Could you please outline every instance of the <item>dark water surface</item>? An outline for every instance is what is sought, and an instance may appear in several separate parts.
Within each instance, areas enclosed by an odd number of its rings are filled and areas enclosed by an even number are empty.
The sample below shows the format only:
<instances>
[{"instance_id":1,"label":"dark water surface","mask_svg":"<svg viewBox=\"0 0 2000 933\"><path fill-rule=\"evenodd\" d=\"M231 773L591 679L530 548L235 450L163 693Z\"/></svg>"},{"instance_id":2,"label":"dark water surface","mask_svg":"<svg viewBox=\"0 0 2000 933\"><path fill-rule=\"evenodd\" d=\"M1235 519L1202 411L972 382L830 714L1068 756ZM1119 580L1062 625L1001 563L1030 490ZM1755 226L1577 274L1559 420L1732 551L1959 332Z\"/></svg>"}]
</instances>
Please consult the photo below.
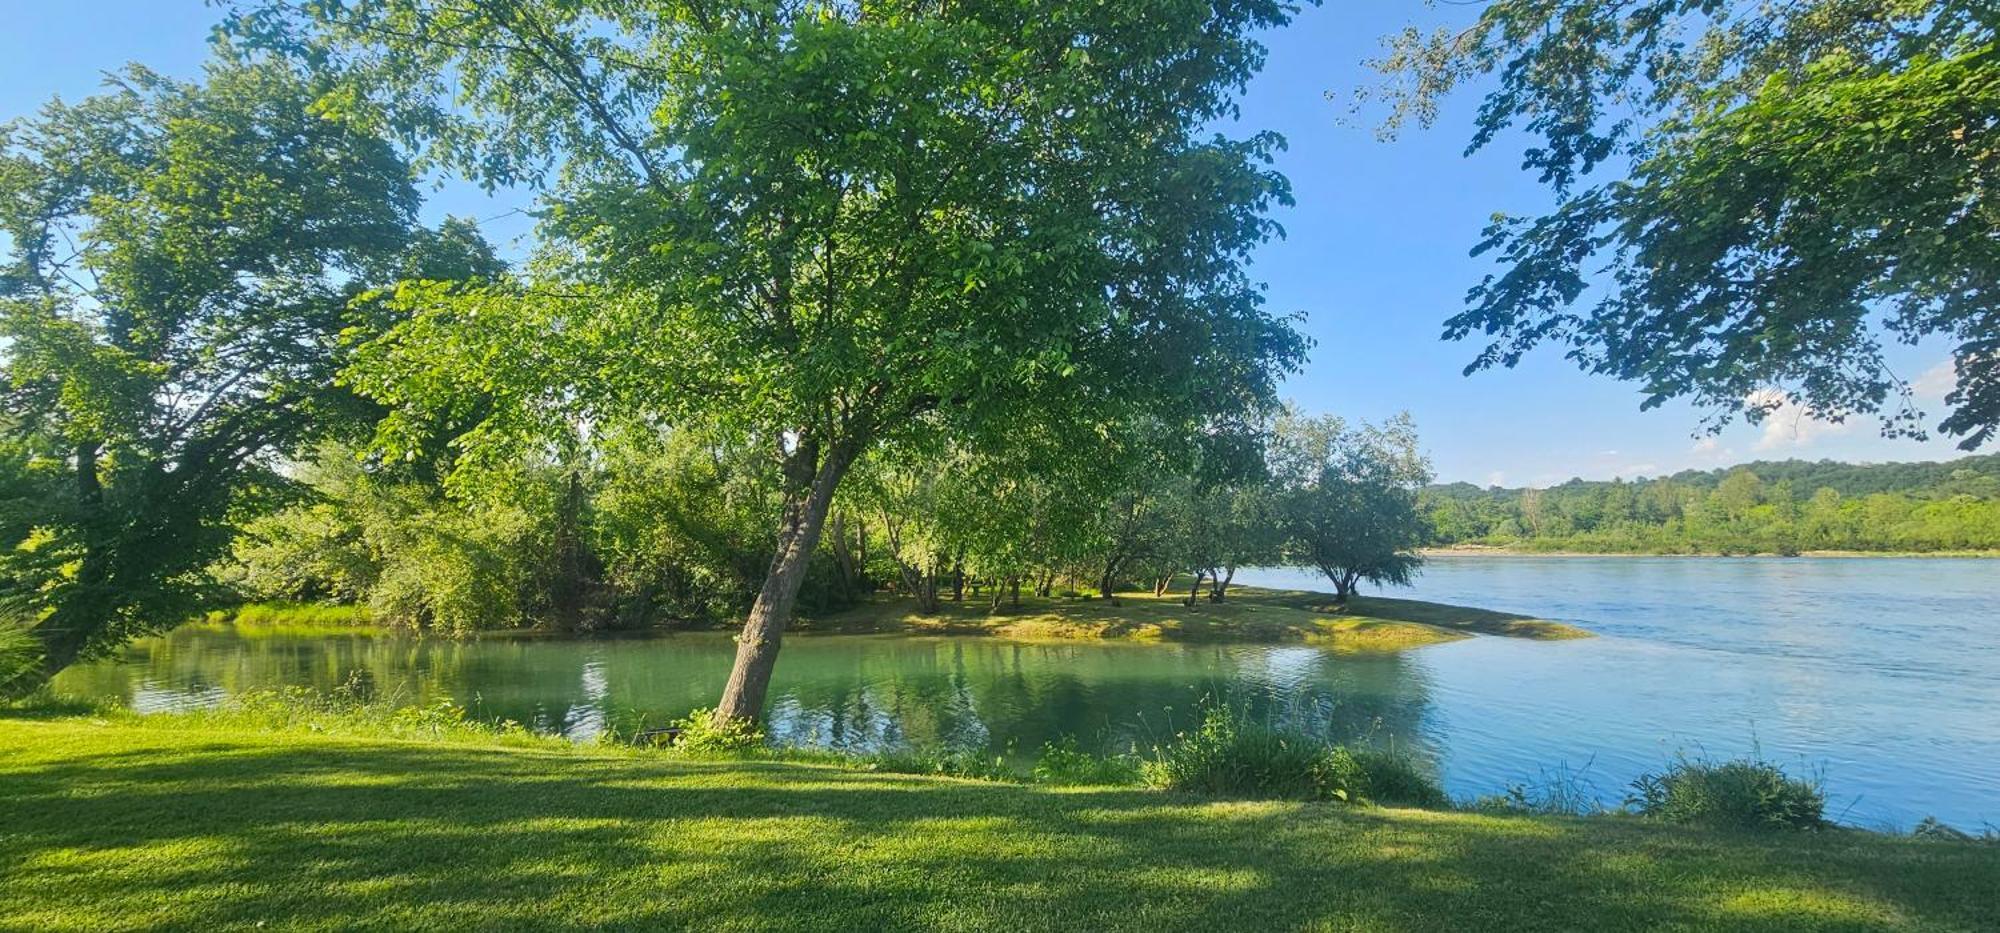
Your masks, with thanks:
<instances>
[{"instance_id":1,"label":"dark water surface","mask_svg":"<svg viewBox=\"0 0 2000 933\"><path fill-rule=\"evenodd\" d=\"M1906 826L1929 814L1965 828L2000 822L2000 561L1935 559L1541 558L1457 556L1433 559L1415 589L1394 594L1526 613L1583 624L1603 637L1566 643L1479 638L1390 655L1341 655L1310 647L1258 645L1021 644L974 638L789 637L773 686L771 720L776 741L854 749L948 743L1027 753L1065 734L1100 750L1147 746L1188 725L1206 696L1339 740L1394 744L1433 761L1454 795L1492 792L1564 766L1614 802L1633 776L1683 755L1733 756L1754 750L1797 771L1823 774L1833 815L1864 826ZM145 711L219 702L233 691L272 685L338 686L360 671L380 694L419 703L448 695L484 718L517 720L541 731L589 738L612 721L657 723L713 702L726 678L733 646L723 633L598 639L496 638L459 642L390 636L267 636L193 627L136 643L119 658L64 673L56 686L70 695L118 697ZM1239 576L1257 585L1324 589L1305 573L1273 569Z\"/></svg>"}]
</instances>

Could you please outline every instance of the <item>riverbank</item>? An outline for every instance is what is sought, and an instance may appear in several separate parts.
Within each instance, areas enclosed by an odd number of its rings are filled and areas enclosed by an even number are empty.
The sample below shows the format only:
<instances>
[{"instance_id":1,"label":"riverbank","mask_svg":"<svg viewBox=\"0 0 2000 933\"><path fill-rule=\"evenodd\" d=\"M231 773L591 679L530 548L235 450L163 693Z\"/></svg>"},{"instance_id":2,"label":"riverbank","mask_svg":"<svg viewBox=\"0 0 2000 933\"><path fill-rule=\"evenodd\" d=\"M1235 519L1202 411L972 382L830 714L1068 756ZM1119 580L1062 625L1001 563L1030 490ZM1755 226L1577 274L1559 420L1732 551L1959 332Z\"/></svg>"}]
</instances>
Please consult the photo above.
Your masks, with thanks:
<instances>
[{"instance_id":1,"label":"riverbank","mask_svg":"<svg viewBox=\"0 0 2000 933\"><path fill-rule=\"evenodd\" d=\"M937 635L979 635L1029 641L1066 639L1217 642L1298 642L1351 651L1400 650L1480 635L1548 640L1592 637L1589 631L1571 625L1522 615L1417 600L1357 595L1342 606L1328 593L1235 586L1221 603L1200 599L1186 606L1184 588L1159 597L1148 591L1121 592L1114 599L1023 596L1019 606L969 596L961 601L942 601L935 612L922 612L911 599L886 596L873 598L856 608L803 622L801 631L828 633L899 633Z\"/></svg>"},{"instance_id":2,"label":"riverbank","mask_svg":"<svg viewBox=\"0 0 2000 933\"><path fill-rule=\"evenodd\" d=\"M68 717L0 716L0 928L59 931L135 928L344 928L1145 929L1864 929L1973 930L1991 925L1990 880L2000 876L2000 846L1915 840L1849 831L1751 836L1661 826L1628 819L1485 815L1282 802L1212 802L1132 788L1049 788L874 773L803 763L688 760L652 752L585 746L391 740Z\"/></svg>"},{"instance_id":3,"label":"riverbank","mask_svg":"<svg viewBox=\"0 0 2000 933\"><path fill-rule=\"evenodd\" d=\"M1879 558L1908 559L1993 559L2000 558L2000 550L1906 551L1811 550L1790 553L1746 551L1742 552L1638 551L1592 551L1489 545L1455 545L1448 547L1419 549L1419 554L1428 559L1468 556L1520 557L1525 558L1573 558L1577 557L1614 558L1662 557L1720 559L1753 557L1776 558L1843 558L1856 559Z\"/></svg>"}]
</instances>

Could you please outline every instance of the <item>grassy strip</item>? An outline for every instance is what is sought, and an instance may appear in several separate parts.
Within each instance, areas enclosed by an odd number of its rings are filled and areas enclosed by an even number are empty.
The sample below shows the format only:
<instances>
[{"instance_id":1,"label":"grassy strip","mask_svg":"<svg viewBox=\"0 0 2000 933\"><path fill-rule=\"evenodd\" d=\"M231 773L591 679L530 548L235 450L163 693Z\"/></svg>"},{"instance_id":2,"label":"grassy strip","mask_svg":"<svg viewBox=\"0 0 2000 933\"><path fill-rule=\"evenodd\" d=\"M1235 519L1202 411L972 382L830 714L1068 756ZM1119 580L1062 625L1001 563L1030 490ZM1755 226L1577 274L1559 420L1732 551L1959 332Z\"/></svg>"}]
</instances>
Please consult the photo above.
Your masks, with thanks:
<instances>
[{"instance_id":1,"label":"grassy strip","mask_svg":"<svg viewBox=\"0 0 2000 933\"><path fill-rule=\"evenodd\" d=\"M1387 810L1300 803L1212 803L1128 788L1054 789L881 774L804 763L689 760L655 753L547 744L354 738L295 729L268 733L212 720L191 729L72 718L0 721L0 927L57 931L123 928L410 928L1079 929L1975 929L1991 923L1990 882L2000 875L2000 847L1920 841L1847 832L1753 836L1604 820Z\"/></svg>"},{"instance_id":2,"label":"grassy strip","mask_svg":"<svg viewBox=\"0 0 2000 933\"><path fill-rule=\"evenodd\" d=\"M1342 650L1401 650L1480 634L1541 639L1589 638L1590 632L1570 625L1513 614L1416 600L1359 596L1340 607L1329 594L1235 586L1225 602L1183 605L1183 592L1157 598L1149 592L1119 593L1116 600L1024 597L1021 606L1004 605L995 612L985 601L944 602L937 613L922 613L907 599L882 597L848 611L812 621L811 629L838 632L903 632L921 634L976 634L1026 640L1065 639L1116 639L1198 641L1305 642Z\"/></svg>"},{"instance_id":3,"label":"grassy strip","mask_svg":"<svg viewBox=\"0 0 2000 933\"><path fill-rule=\"evenodd\" d=\"M214 610L190 624L217 627L231 627L248 632L271 634L310 634L331 631L370 631L382 628L372 621L365 607L357 605L274 601L250 603L228 609Z\"/></svg>"}]
</instances>

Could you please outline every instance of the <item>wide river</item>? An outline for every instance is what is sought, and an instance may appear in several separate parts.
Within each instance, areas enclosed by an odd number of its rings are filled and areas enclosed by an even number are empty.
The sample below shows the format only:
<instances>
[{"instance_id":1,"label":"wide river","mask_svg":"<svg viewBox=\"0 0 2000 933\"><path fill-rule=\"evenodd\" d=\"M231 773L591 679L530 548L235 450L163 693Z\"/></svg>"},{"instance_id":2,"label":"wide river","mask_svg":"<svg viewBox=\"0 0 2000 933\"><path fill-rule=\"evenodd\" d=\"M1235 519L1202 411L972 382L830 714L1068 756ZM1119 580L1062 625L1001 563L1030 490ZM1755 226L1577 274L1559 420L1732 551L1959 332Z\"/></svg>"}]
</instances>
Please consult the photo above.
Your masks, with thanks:
<instances>
[{"instance_id":1,"label":"wide river","mask_svg":"<svg viewBox=\"0 0 2000 933\"><path fill-rule=\"evenodd\" d=\"M774 740L850 749L955 743L1025 756L1063 735L1100 750L1146 748L1189 725L1203 702L1222 702L1338 740L1392 744L1431 760L1454 795L1483 794L1561 774L1615 804L1633 777L1676 758L1754 753L1825 781L1831 816L1866 827L1906 827L1929 814L1966 829L2000 823L2000 562L1944 559L1738 559L1449 556L1433 559L1408 596L1575 621L1602 637L1557 643L1483 637L1388 655L1346 655L1298 645L1022 644L974 637L796 636L787 640L771 695ZM285 637L191 627L133 644L121 657L65 672L56 685L70 695L119 698L144 711L216 703L234 691L288 683L333 688L360 674L379 694L418 703L449 695L481 717L516 720L536 729L586 739L611 724L658 723L715 700L733 651L727 635L709 633L597 639L506 637L453 641L358 635ZM1239 583L1325 589L1304 572L1271 570L1240 574Z\"/></svg>"}]
</instances>

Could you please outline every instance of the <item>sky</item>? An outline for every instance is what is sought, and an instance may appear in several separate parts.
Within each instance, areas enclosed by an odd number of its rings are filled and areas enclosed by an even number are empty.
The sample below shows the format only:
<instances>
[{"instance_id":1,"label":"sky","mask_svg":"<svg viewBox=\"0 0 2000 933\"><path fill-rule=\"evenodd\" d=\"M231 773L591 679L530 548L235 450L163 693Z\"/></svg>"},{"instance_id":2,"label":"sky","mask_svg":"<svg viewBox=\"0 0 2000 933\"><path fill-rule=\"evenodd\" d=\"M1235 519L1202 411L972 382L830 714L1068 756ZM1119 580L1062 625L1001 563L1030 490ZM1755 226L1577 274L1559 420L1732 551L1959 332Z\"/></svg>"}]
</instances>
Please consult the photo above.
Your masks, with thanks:
<instances>
[{"instance_id":1,"label":"sky","mask_svg":"<svg viewBox=\"0 0 2000 933\"><path fill-rule=\"evenodd\" d=\"M1364 63L1379 52L1381 38L1407 25L1436 26L1474 15L1465 7L1404 0L1348 0L1305 10L1293 25L1266 37L1270 60L1243 97L1238 131L1276 130L1289 142L1277 165L1292 183L1296 205L1276 214L1288 234L1258 251L1251 272L1267 285L1272 310L1304 314L1303 329L1315 342L1308 366L1285 382L1283 393L1307 410L1372 420L1407 411L1413 416L1441 481L1513 486L1658 475L1760 459L1929 460L1961 455L1948 440L1884 440L1871 417L1831 425L1782 410L1761 425L1737 424L1716 437L1701 436L1701 413L1680 403L1642 412L1636 386L1579 372L1550 347L1513 369L1461 375L1480 346L1441 340L1442 324L1491 265L1468 252L1493 213L1527 214L1547 208L1550 195L1519 168L1519 142L1464 155L1477 96L1448 100L1436 127L1380 141L1368 115L1355 116L1344 100L1374 77ZM54 95L73 101L99 90L105 72L134 61L175 77L197 78L218 12L200 0L0 0L0 121L30 114ZM526 193L492 195L447 180L426 205L430 221L450 215L479 219L488 237L516 256L529 240ZM1891 346L1891 368L1913 381L1930 424L1940 419L1949 382L1947 345Z\"/></svg>"}]
</instances>

